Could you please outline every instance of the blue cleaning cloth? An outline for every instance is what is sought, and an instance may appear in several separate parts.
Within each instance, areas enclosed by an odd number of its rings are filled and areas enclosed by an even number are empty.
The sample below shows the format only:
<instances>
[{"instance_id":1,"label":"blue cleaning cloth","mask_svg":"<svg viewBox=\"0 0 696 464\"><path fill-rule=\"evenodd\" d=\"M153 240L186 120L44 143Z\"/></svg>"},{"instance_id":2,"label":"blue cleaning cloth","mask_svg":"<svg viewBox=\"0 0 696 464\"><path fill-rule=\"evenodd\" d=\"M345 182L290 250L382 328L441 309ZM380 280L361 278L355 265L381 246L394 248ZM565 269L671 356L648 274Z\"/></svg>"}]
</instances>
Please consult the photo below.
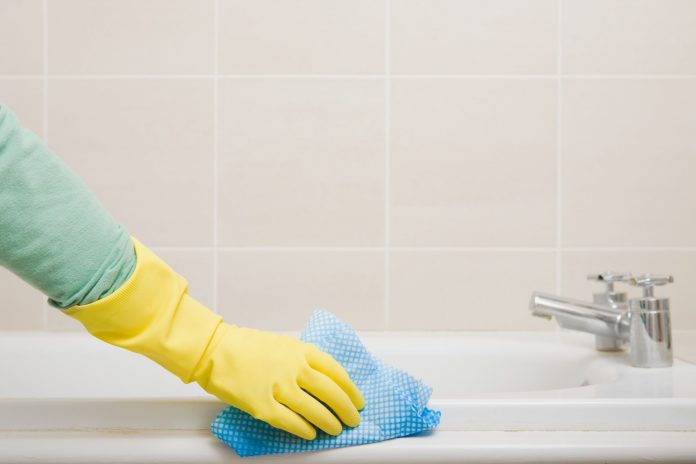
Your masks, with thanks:
<instances>
[{"instance_id":1,"label":"blue cleaning cloth","mask_svg":"<svg viewBox=\"0 0 696 464\"><path fill-rule=\"evenodd\" d=\"M342 322L329 312L317 309L312 315L300 338L304 341L316 344L319 348L333 356L346 370L365 398L365 406L361 413L361 423L355 428L347 428L338 436L331 436L317 429L317 438L312 441L305 440L271 426L234 407L228 407L219 414L211 426L212 433L243 457L256 455L294 453L365 444L411 435L425 430L435 428L439 423L441 412L425 407L433 389L408 374L385 364L368 352L350 326Z\"/></svg>"}]
</instances>

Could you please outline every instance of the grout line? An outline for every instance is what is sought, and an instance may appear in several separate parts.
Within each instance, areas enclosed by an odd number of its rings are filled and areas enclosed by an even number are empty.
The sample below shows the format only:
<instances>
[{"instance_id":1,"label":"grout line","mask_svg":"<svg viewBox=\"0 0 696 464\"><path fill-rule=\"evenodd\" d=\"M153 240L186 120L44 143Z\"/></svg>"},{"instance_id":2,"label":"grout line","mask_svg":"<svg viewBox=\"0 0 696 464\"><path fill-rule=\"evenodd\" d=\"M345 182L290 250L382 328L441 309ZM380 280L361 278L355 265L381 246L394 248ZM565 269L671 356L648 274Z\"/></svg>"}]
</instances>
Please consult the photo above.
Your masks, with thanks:
<instances>
[{"instance_id":1,"label":"grout line","mask_svg":"<svg viewBox=\"0 0 696 464\"><path fill-rule=\"evenodd\" d=\"M42 103L43 117L42 121L43 129L43 139L45 144L48 144L48 10L48 0L43 0L43 15L42 19L43 25L42 48L42 74L43 98Z\"/></svg>"},{"instance_id":2,"label":"grout line","mask_svg":"<svg viewBox=\"0 0 696 464\"><path fill-rule=\"evenodd\" d=\"M556 238L556 257L555 261L556 269L556 293L561 295L562 289L562 266L563 262L562 255L563 248L562 237L562 186L562 176L563 172L562 157L562 97L563 93L562 78L562 0L557 0L557 77L556 132Z\"/></svg>"},{"instance_id":3,"label":"grout line","mask_svg":"<svg viewBox=\"0 0 696 464\"><path fill-rule=\"evenodd\" d=\"M141 79L208 79L213 80L222 78L223 79L316 79L329 78L352 79L382 79L386 76L383 74L367 74L361 75L355 74L249 74L245 75L223 74L151 74L143 73L141 74L54 74L46 77L51 80L118 80ZM43 75L19 75L5 74L0 76L0 80L5 79L11 80L18 79L42 79ZM214 45L213 49L218 48Z\"/></svg>"},{"instance_id":4,"label":"grout line","mask_svg":"<svg viewBox=\"0 0 696 464\"><path fill-rule=\"evenodd\" d=\"M292 246L280 246L276 247L220 247L219 250L227 252L266 252L270 251L275 252L383 252L387 249L382 246L366 246L344 247L320 246L300 246L296 247Z\"/></svg>"},{"instance_id":5,"label":"grout line","mask_svg":"<svg viewBox=\"0 0 696 464\"><path fill-rule=\"evenodd\" d=\"M676 80L687 79L696 79L696 74L643 74L638 73L634 74L565 74L561 76L564 79L576 79L580 80L585 79L635 79L637 80L644 79L648 80L653 79L672 79Z\"/></svg>"},{"instance_id":6,"label":"grout line","mask_svg":"<svg viewBox=\"0 0 696 464\"><path fill-rule=\"evenodd\" d=\"M41 79L56 80L103 80L138 79L320 79L325 78L348 79L385 79L388 74L255 74L144 74L57 74L53 75L33 74L0 74L0 80L37 80ZM555 74L389 74L389 79L531 79L570 79L577 80L610 79L649 80L653 79L684 80L696 79L696 74L569 74L561 75Z\"/></svg>"},{"instance_id":7,"label":"grout line","mask_svg":"<svg viewBox=\"0 0 696 464\"><path fill-rule=\"evenodd\" d=\"M212 80L216 78L215 74L56 74L48 76L48 79L53 80L120 80L143 79L170 79L174 80L179 79L210 79Z\"/></svg>"},{"instance_id":8,"label":"grout line","mask_svg":"<svg viewBox=\"0 0 696 464\"><path fill-rule=\"evenodd\" d=\"M385 152L384 166L385 172L384 195L384 242L385 246L384 255L384 325L385 330L389 330L390 320L390 267L391 263L390 242L390 204L391 134L391 64L390 56L391 40L391 0L385 0L385 103L385 118L384 122Z\"/></svg>"},{"instance_id":9,"label":"grout line","mask_svg":"<svg viewBox=\"0 0 696 464\"><path fill-rule=\"evenodd\" d=\"M359 74L216 74L144 74L56 74L48 76L49 80L108 80L131 79L214 79L218 78L229 79L323 79L327 78L346 79L384 79L388 77L400 79L521 79L554 79L558 77L554 74L392 74L388 76L387 73ZM37 79L43 76L25 75L0 75L0 79Z\"/></svg>"},{"instance_id":10,"label":"grout line","mask_svg":"<svg viewBox=\"0 0 696 464\"><path fill-rule=\"evenodd\" d=\"M429 74L425 73L421 74L395 73L390 76L396 79L470 79L474 80L481 79L553 79L557 78L556 74L473 74L441 74L435 73Z\"/></svg>"},{"instance_id":11,"label":"grout line","mask_svg":"<svg viewBox=\"0 0 696 464\"><path fill-rule=\"evenodd\" d=\"M348 74L334 73L322 73L308 74L298 73L294 74L290 73L291 74L224 74L219 77L227 79L300 79L318 79L327 78L350 79L382 79L387 75L383 73Z\"/></svg>"},{"instance_id":12,"label":"grout line","mask_svg":"<svg viewBox=\"0 0 696 464\"><path fill-rule=\"evenodd\" d=\"M488 247L458 246L329 246L200 246L155 246L149 246L155 251L200 252L216 250L226 252L382 252L386 251L397 252L521 252L554 253L559 249L555 246L541 247L492 246ZM631 247L563 247L562 252L692 252L696 252L696 246L659 247L651 246L635 246Z\"/></svg>"},{"instance_id":13,"label":"grout line","mask_svg":"<svg viewBox=\"0 0 696 464\"><path fill-rule=\"evenodd\" d=\"M0 75L0 80L42 80L46 79L46 76L42 73L43 74L29 75Z\"/></svg>"},{"instance_id":14,"label":"grout line","mask_svg":"<svg viewBox=\"0 0 696 464\"><path fill-rule=\"evenodd\" d=\"M696 252L696 246L677 246L673 247L665 246L632 246L630 247L565 247L562 251L571 252Z\"/></svg>"},{"instance_id":15,"label":"grout line","mask_svg":"<svg viewBox=\"0 0 696 464\"><path fill-rule=\"evenodd\" d=\"M216 248L213 246L172 246L168 245L160 246L156 246L148 245L148 247L154 251L165 252L171 252L169 251L178 252L203 252L214 251Z\"/></svg>"},{"instance_id":16,"label":"grout line","mask_svg":"<svg viewBox=\"0 0 696 464\"><path fill-rule=\"evenodd\" d=\"M555 73L553 74L393 74L392 78L415 79L426 79L430 78L439 79L550 79L576 79L580 80L607 79L673 79L677 80L682 79L696 79L696 74L567 74Z\"/></svg>"},{"instance_id":17,"label":"grout line","mask_svg":"<svg viewBox=\"0 0 696 464\"><path fill-rule=\"evenodd\" d=\"M47 146L49 142L48 137L48 81L47 77L48 71L48 21L48 0L43 0L42 5L42 53L42 91L43 95L42 102L42 119L43 141ZM43 330L48 330L48 308L46 303L46 299L44 296L42 306L42 322Z\"/></svg>"},{"instance_id":18,"label":"grout line","mask_svg":"<svg viewBox=\"0 0 696 464\"><path fill-rule=\"evenodd\" d=\"M595 79L673 79L677 80L682 79L688 80L691 79L696 79L696 74L562 74L559 70L555 73L551 74L392 74L392 78L403 79L504 79L564 79L592 80ZM559 44L561 40L559 36L558 40Z\"/></svg>"},{"instance_id":19,"label":"grout line","mask_svg":"<svg viewBox=\"0 0 696 464\"><path fill-rule=\"evenodd\" d=\"M423 251L427 252L448 251L481 252L552 252L557 249L554 247L477 247L455 246L216 246L150 246L153 250L164 251L179 251L183 252L210 251L216 249L220 251L233 252L295 252L316 251L320 252L324 251L333 252L359 252L363 251L372 252L397 251L397 252L410 251Z\"/></svg>"},{"instance_id":20,"label":"grout line","mask_svg":"<svg viewBox=\"0 0 696 464\"><path fill-rule=\"evenodd\" d=\"M219 0L213 0L214 16L213 68L214 70L213 89L213 199L213 311L220 315L219 300L219 254L218 250L219 240L219 182L218 178L219 156L219 80L218 76L219 70Z\"/></svg>"},{"instance_id":21,"label":"grout line","mask_svg":"<svg viewBox=\"0 0 696 464\"><path fill-rule=\"evenodd\" d=\"M562 266L563 262L562 233L562 123L562 89L563 75L562 71L563 67L562 40L562 4L563 0L556 0L557 10L557 27L556 31L557 37L557 55L556 72L557 76L556 129L556 179L557 183L556 187L557 191L556 206L556 247L557 247L555 260L556 270L556 286L555 291L557 295L562 295ZM560 333L562 329L559 324L555 324L555 333Z\"/></svg>"}]
</instances>

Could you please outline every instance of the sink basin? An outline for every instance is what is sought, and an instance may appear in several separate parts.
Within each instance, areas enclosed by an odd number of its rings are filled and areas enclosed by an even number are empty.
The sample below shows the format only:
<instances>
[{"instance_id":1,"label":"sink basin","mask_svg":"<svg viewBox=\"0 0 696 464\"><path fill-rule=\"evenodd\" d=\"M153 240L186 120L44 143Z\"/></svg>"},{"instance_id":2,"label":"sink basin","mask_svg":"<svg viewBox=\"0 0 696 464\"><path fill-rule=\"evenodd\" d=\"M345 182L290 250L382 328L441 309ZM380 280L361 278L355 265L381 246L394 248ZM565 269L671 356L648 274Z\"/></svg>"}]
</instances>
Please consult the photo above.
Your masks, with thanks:
<instances>
[{"instance_id":1,"label":"sink basin","mask_svg":"<svg viewBox=\"0 0 696 464\"><path fill-rule=\"evenodd\" d=\"M625 438L625 450L633 450L636 439L653 444L651 450L661 450L657 457L696 452L696 441L682 432L696 432L696 365L677 359L672 368L644 369L630 367L627 353L600 353L594 350L594 338L586 334L558 331L517 333L364 333L361 337L368 348L380 358L421 378L435 390L429 406L442 410L442 423L430 439L413 437L401 443L431 451L442 446L443 462L458 462L466 448L472 457L483 451L479 434L467 445L467 433L515 431L534 434L544 431L572 433L563 440L588 440L600 460L606 451L620 449L620 433L634 432ZM194 384L185 385L149 360L103 343L83 333L0 333L0 368L5 380L0 383L0 448L12 445L20 457L28 444L45 437L46 457L65 449L74 449L74 445L61 444L54 434L83 433L73 440L83 440L85 433L117 433L113 438L144 437L149 433L184 433L183 444L196 435L198 444L212 453L211 462L224 462L232 455L208 434L209 425L224 405ZM402 463L409 452L394 444L382 443L359 448L373 452L396 452L393 458ZM556 435L548 439L528 438L538 444L537 451L547 453L560 437ZM364 457L366 451L346 451L345 463ZM617 432L615 439L586 436L586 432ZM500 435L494 435L490 450L501 450ZM520 447L529 450L530 443L516 435ZM100 442L93 453L100 453L108 442ZM152 442L152 449L162 450L161 442ZM593 448L600 440L607 448ZM139 455L134 461L149 459ZM552 457L566 461L561 454ZM636 438L640 431L648 436Z\"/></svg>"},{"instance_id":2,"label":"sink basin","mask_svg":"<svg viewBox=\"0 0 696 464\"><path fill-rule=\"evenodd\" d=\"M600 376L594 366L600 359L594 351L568 337L551 334L508 334L504 336L493 334L445 334L429 335L374 333L361 336L368 349L386 362L409 372L434 388L434 399L491 396L503 393L517 393L578 387L589 384L588 376L593 372L592 383L609 382L617 375L617 369L605 369ZM145 358L111 346L83 334L55 334L50 344L38 341L30 347L31 337L12 335L1 340L0 367L1 372L27 372L24 376L0 384L0 398L154 398L201 398L206 394L194 385L185 385Z\"/></svg>"},{"instance_id":3,"label":"sink basin","mask_svg":"<svg viewBox=\"0 0 696 464\"><path fill-rule=\"evenodd\" d=\"M434 397L440 399L453 399L467 397L494 397L502 394L519 393L580 387L593 383L609 382L616 378L618 372L612 369L598 370L595 366L598 361L598 356L583 343L577 343L569 338L552 334L486 334L470 333L465 335L448 333L444 334L420 336L417 343L411 341L411 335L404 334L368 336L362 338L372 352L379 353L380 358L392 365L404 369L434 387Z\"/></svg>"}]
</instances>

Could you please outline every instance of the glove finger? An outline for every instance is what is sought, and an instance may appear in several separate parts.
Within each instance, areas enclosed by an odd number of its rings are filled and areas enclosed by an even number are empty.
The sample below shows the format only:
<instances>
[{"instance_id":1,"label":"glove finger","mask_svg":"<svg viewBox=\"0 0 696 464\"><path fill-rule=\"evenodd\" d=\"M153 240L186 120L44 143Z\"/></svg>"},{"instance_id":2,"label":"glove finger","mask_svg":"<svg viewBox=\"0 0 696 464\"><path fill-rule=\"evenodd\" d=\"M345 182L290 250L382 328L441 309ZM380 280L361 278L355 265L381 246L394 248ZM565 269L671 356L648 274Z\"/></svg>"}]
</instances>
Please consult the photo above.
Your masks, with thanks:
<instances>
[{"instance_id":1,"label":"glove finger","mask_svg":"<svg viewBox=\"0 0 696 464\"><path fill-rule=\"evenodd\" d=\"M316 429L302 417L285 406L279 403L275 403L270 412L259 418L274 427L283 430L306 440L314 440L316 437Z\"/></svg>"},{"instance_id":2,"label":"glove finger","mask_svg":"<svg viewBox=\"0 0 696 464\"><path fill-rule=\"evenodd\" d=\"M308 362L312 368L324 374L331 379L347 394L354 405L359 410L364 407L365 401L359 389L351 380L344 368L330 355L322 351L314 345L312 345L313 348L309 350Z\"/></svg>"},{"instance_id":3,"label":"glove finger","mask_svg":"<svg viewBox=\"0 0 696 464\"><path fill-rule=\"evenodd\" d=\"M304 371L298 379L299 386L315 397L323 402L347 425L351 427L357 426L360 422L360 414L345 391L340 388L333 380L322 373L310 368Z\"/></svg>"},{"instance_id":4,"label":"glove finger","mask_svg":"<svg viewBox=\"0 0 696 464\"><path fill-rule=\"evenodd\" d=\"M293 411L301 415L311 423L330 435L339 435L343 429L341 424L337 418L323 405L313 397L298 387L300 386L296 386L284 392L280 392L275 395L276 400L283 404Z\"/></svg>"}]
</instances>

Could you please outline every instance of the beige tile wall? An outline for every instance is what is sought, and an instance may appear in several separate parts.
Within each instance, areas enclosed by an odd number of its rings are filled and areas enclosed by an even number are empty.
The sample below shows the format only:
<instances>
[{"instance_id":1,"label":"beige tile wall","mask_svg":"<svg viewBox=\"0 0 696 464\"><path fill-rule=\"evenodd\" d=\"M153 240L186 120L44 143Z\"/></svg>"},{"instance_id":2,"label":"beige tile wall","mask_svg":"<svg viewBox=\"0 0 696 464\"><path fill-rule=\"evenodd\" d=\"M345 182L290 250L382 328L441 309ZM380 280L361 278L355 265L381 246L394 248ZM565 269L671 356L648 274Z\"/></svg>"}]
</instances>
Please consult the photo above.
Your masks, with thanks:
<instances>
[{"instance_id":1,"label":"beige tile wall","mask_svg":"<svg viewBox=\"0 0 696 464\"><path fill-rule=\"evenodd\" d=\"M696 1L685 0L0 0L0 101L9 106L83 177L118 220L189 279L192 294L236 323L268 329L299 329L315 306L328 308L362 330L545 330L554 325L527 316L528 294L536 289L589 298L594 288L584 274L609 269L674 273L677 283L658 292L673 296L675 327L695 329L696 259ZM46 305L42 296L5 270L0 270L0 292L10 313L0 316L0 329L78 330L77 324Z\"/></svg>"}]
</instances>

